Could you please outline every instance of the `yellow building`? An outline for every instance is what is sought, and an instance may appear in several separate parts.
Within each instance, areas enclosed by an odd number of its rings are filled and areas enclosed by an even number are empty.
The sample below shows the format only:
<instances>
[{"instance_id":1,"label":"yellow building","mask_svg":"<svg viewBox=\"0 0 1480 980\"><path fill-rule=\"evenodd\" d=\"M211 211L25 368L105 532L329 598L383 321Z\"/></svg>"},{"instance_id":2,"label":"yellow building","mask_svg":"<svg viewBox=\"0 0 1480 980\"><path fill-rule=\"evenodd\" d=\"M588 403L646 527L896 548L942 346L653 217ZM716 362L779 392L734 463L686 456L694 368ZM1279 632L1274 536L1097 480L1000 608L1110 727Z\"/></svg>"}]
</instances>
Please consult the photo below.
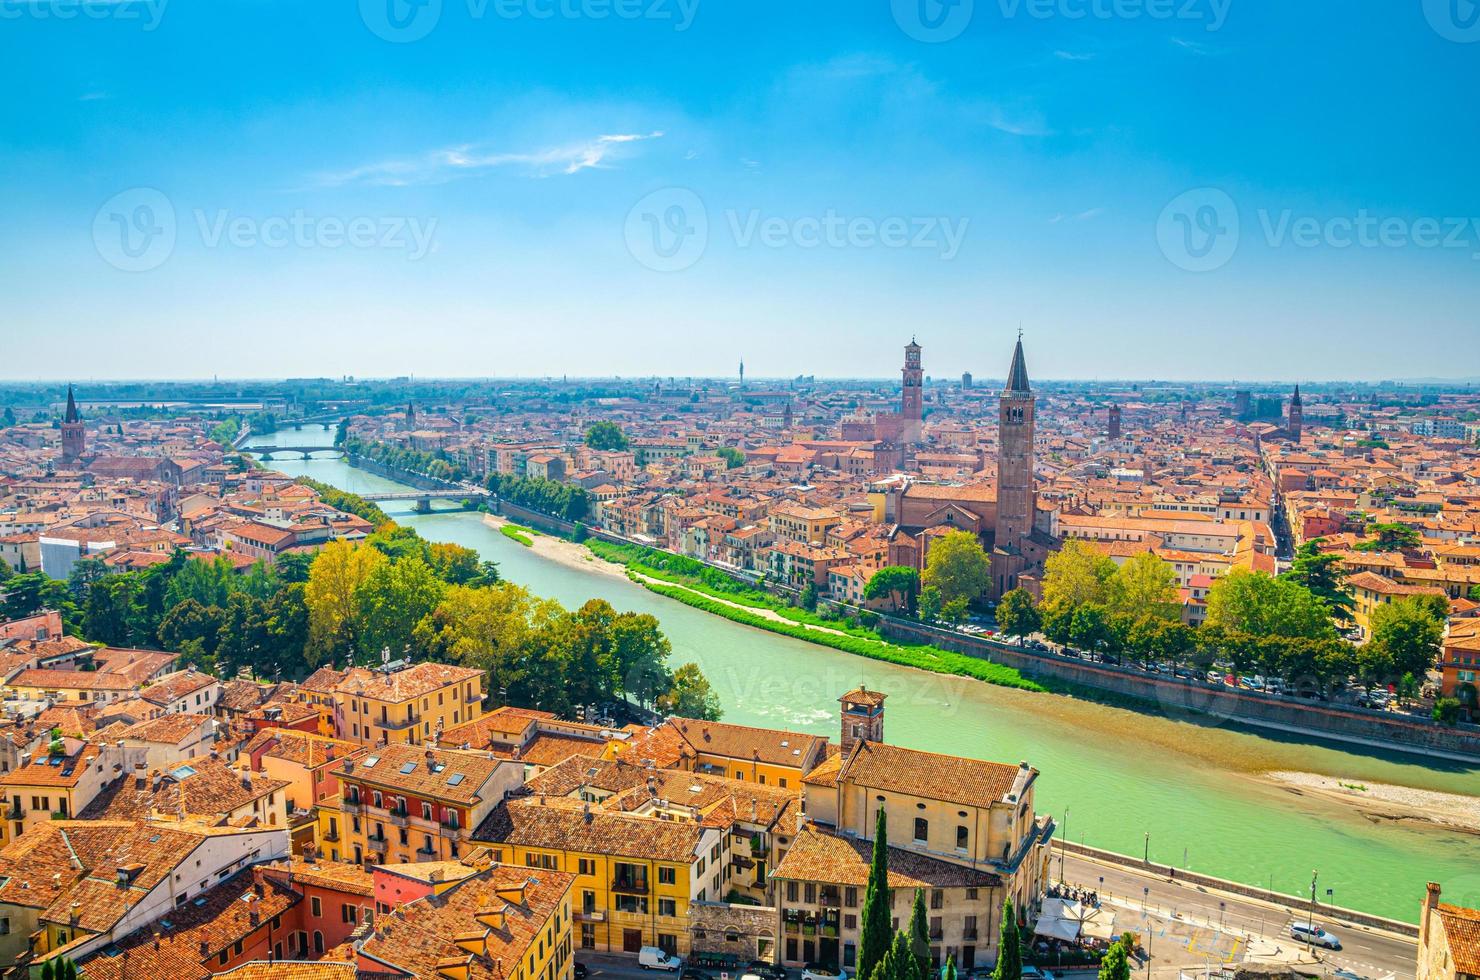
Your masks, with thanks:
<instances>
[{"instance_id":1,"label":"yellow building","mask_svg":"<svg viewBox=\"0 0 1480 980\"><path fill-rule=\"evenodd\" d=\"M33 760L22 757L23 764L0 778L0 791L4 800L3 824L0 828L0 846L33 829L39 823L47 823L54 819L74 819L99 793L109 778L113 778L112 765L123 761L122 751L65 737L55 744L59 751L38 753Z\"/></svg>"},{"instance_id":2,"label":"yellow building","mask_svg":"<svg viewBox=\"0 0 1480 980\"><path fill-rule=\"evenodd\" d=\"M322 667L301 687L299 696L320 708L321 716L320 732L371 746L385 744L421 744L436 739L440 732L473 720L482 714L483 673L475 669L428 662L406 667L372 670L355 667L339 672Z\"/></svg>"},{"instance_id":3,"label":"yellow building","mask_svg":"<svg viewBox=\"0 0 1480 980\"><path fill-rule=\"evenodd\" d=\"M1353 594L1352 618L1365 641L1372 637L1372 616L1380 606L1409 597L1429 594L1443 596L1443 590L1435 587L1404 584L1374 573L1363 571L1347 577L1346 582Z\"/></svg>"},{"instance_id":4,"label":"yellow building","mask_svg":"<svg viewBox=\"0 0 1480 980\"><path fill-rule=\"evenodd\" d=\"M683 955L689 951L688 917L690 901L723 901L730 876L729 838L720 828L701 822L684 807L652 806L636 812L604 812L565 798L523 797L503 803L475 833L475 840L490 848L495 861L524 867L575 874L573 894L577 944L581 949L633 953L648 945Z\"/></svg>"},{"instance_id":5,"label":"yellow building","mask_svg":"<svg viewBox=\"0 0 1480 980\"><path fill-rule=\"evenodd\" d=\"M614 740L606 756L634 763L651 759L657 767L682 769L783 788L799 788L802 775L814 768L827 755L827 739L815 735L681 718L672 718L651 730L625 740Z\"/></svg>"},{"instance_id":6,"label":"yellow building","mask_svg":"<svg viewBox=\"0 0 1480 980\"><path fill-rule=\"evenodd\" d=\"M417 749L404 745L388 745L372 749L362 756L344 759L328 772L342 786L342 794L320 800L318 817L319 851L331 860L351 861L357 864L390 864L460 859L466 852L469 829L476 827L495 806L523 784L523 763L500 759L487 752Z\"/></svg>"}]
</instances>

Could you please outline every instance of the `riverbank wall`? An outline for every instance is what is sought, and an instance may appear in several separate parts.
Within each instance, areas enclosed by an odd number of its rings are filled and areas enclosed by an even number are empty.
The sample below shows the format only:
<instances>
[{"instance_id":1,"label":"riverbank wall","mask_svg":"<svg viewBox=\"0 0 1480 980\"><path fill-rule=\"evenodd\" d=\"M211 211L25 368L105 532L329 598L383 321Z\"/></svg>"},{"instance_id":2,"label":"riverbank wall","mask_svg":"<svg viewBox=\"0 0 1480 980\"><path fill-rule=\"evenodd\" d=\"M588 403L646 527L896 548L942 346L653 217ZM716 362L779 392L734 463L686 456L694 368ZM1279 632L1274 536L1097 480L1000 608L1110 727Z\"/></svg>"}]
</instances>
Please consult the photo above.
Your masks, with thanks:
<instances>
[{"instance_id":1,"label":"riverbank wall","mask_svg":"<svg viewBox=\"0 0 1480 980\"><path fill-rule=\"evenodd\" d=\"M1291 895L1183 869L1064 840L1056 840L1053 846L1070 854L1149 875L1185 886L1213 890L1235 896L1254 899L1300 912L1311 912L1323 918L1371 928L1412 939L1418 937L1418 927L1413 924L1338 906L1312 902L1310 898ZM1079 886L1092 886L1093 882L1075 882Z\"/></svg>"},{"instance_id":2,"label":"riverbank wall","mask_svg":"<svg viewBox=\"0 0 1480 980\"><path fill-rule=\"evenodd\" d=\"M1194 721L1230 722L1387 750L1398 749L1470 764L1480 761L1480 726L1447 727L1433 722L1370 709L1341 706L1237 689L1097 662L1078 660L886 616L880 618L879 631L896 640L928 644L1015 667L1025 676L1040 680L1049 679L1150 703L1169 716Z\"/></svg>"},{"instance_id":3,"label":"riverbank wall","mask_svg":"<svg viewBox=\"0 0 1480 980\"><path fill-rule=\"evenodd\" d=\"M459 486L451 481L435 478L381 462L368 457L356 454L346 454L349 463L353 466L378 476L408 485L417 489L430 490L440 490L459 489Z\"/></svg>"}]
</instances>

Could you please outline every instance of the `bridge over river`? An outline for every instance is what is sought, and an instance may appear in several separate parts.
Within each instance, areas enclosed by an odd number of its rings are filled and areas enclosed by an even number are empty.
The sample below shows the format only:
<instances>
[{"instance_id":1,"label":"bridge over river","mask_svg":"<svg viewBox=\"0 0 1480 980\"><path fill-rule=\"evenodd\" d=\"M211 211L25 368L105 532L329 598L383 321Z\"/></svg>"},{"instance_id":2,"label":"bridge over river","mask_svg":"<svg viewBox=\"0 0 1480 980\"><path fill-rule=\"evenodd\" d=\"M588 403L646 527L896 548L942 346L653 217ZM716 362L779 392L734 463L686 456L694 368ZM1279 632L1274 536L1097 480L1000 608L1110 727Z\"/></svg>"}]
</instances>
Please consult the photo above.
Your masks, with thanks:
<instances>
[{"instance_id":1,"label":"bridge over river","mask_svg":"<svg viewBox=\"0 0 1480 980\"><path fill-rule=\"evenodd\" d=\"M270 444L240 447L239 451L260 456L264 460L270 460L276 455L297 455L306 460L313 458L317 454L344 455L344 450L336 446L314 445L292 445Z\"/></svg>"},{"instance_id":2,"label":"bridge over river","mask_svg":"<svg viewBox=\"0 0 1480 980\"><path fill-rule=\"evenodd\" d=\"M487 489L472 487L435 490L415 490L399 492L362 493L358 495L368 501L378 502L399 501L414 501L416 511L422 513L430 513L432 500L439 499L465 500L492 496Z\"/></svg>"}]
</instances>

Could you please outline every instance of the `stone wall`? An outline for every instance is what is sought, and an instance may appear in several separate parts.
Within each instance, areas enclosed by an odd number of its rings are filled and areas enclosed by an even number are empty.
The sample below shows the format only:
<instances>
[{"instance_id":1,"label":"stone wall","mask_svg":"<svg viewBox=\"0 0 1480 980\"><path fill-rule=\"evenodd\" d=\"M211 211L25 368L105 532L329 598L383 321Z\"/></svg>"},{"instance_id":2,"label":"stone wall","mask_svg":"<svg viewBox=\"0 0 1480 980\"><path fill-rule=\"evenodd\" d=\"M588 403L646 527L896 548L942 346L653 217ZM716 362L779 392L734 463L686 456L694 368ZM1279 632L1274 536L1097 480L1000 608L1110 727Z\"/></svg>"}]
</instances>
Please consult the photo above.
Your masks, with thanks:
<instances>
[{"instance_id":1,"label":"stone wall","mask_svg":"<svg viewBox=\"0 0 1480 980\"><path fill-rule=\"evenodd\" d=\"M1444 726L1421 718L1368 709L1261 693L1145 672L1133 668L1069 658L890 617L881 617L880 627L889 637L908 642L923 642L1010 666L1035 679L1056 680L1120 695L1148 703L1172 718L1227 722L1293 732L1308 736L1473 762L1480 759L1480 727L1472 725Z\"/></svg>"},{"instance_id":2,"label":"stone wall","mask_svg":"<svg viewBox=\"0 0 1480 980\"><path fill-rule=\"evenodd\" d=\"M774 907L708 902L691 902L689 906L691 950L696 953L718 953L739 956L744 963L755 958L775 963L778 954L779 910Z\"/></svg>"}]
</instances>

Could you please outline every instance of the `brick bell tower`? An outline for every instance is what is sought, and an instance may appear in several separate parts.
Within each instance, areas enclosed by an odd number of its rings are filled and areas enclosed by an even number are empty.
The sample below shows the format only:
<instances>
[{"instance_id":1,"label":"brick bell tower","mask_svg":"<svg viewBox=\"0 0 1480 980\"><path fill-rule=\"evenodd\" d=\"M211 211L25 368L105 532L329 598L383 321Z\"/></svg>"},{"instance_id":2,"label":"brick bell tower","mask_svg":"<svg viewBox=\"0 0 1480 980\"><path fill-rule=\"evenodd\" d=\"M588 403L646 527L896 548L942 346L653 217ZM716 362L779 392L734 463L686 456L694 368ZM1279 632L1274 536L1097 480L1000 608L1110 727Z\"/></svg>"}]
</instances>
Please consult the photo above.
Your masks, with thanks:
<instances>
[{"instance_id":1,"label":"brick bell tower","mask_svg":"<svg viewBox=\"0 0 1480 980\"><path fill-rule=\"evenodd\" d=\"M1036 493L1034 485L1034 441L1035 397L1029 385L1021 339L1019 334L1006 384L999 397L997 504L992 562L994 594L999 597L1017 586L1018 575L1026 568L1028 560L1024 553L1024 544L1032 533L1036 507Z\"/></svg>"},{"instance_id":2,"label":"brick bell tower","mask_svg":"<svg viewBox=\"0 0 1480 980\"><path fill-rule=\"evenodd\" d=\"M922 348L913 339L905 348L905 362L902 372L902 392L900 413L902 422L901 441L905 444L918 444L922 438L923 394L923 377L921 359Z\"/></svg>"},{"instance_id":3,"label":"brick bell tower","mask_svg":"<svg viewBox=\"0 0 1480 980\"><path fill-rule=\"evenodd\" d=\"M65 415L60 427L61 435L61 461L69 463L81 458L85 451L85 426L76 405L72 386L69 384Z\"/></svg>"},{"instance_id":4,"label":"brick bell tower","mask_svg":"<svg viewBox=\"0 0 1480 980\"><path fill-rule=\"evenodd\" d=\"M881 692L870 691L862 685L839 698L841 709L841 751L845 757L859 741L883 742L884 702L887 696Z\"/></svg>"},{"instance_id":5,"label":"brick bell tower","mask_svg":"<svg viewBox=\"0 0 1480 980\"><path fill-rule=\"evenodd\" d=\"M1303 406L1298 383L1289 402L1288 411L1287 431L1291 441L1298 444L1301 440L1303 424Z\"/></svg>"}]
</instances>

